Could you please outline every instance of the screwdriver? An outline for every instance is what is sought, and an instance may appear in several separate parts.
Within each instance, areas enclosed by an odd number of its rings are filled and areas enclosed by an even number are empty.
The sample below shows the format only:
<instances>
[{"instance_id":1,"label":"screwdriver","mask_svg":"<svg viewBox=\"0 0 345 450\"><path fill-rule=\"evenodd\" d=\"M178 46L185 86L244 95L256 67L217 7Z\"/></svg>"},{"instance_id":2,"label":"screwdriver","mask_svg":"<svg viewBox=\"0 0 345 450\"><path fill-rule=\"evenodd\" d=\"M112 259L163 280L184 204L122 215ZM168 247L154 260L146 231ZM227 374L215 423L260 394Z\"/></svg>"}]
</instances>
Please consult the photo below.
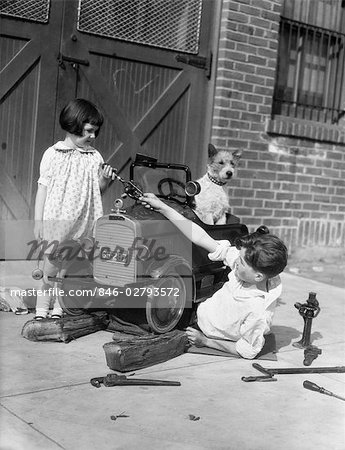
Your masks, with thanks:
<instances>
[{"instance_id":1,"label":"screwdriver","mask_svg":"<svg viewBox=\"0 0 345 450\"><path fill-rule=\"evenodd\" d=\"M345 401L345 398L337 395L329 391L324 388L319 386L315 383L312 382L308 380L305 380L303 383L304 388L321 393L327 395L332 396L341 400Z\"/></svg>"}]
</instances>

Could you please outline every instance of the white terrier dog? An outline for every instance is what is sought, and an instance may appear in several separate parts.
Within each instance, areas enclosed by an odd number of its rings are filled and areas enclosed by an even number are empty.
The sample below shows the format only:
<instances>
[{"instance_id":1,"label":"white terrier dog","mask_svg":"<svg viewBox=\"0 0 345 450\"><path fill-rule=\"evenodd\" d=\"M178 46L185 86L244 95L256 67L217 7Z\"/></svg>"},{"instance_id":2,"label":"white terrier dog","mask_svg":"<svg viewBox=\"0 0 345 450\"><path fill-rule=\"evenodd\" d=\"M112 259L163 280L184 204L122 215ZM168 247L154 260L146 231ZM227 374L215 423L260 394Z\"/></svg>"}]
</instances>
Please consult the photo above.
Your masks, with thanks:
<instances>
[{"instance_id":1,"label":"white terrier dog","mask_svg":"<svg viewBox=\"0 0 345 450\"><path fill-rule=\"evenodd\" d=\"M234 174L237 165L242 155L242 150L239 149L232 152L225 150L218 150L211 144L208 145L208 159L207 172L204 176L197 180L201 186L201 190L199 194L195 196L195 212L204 223L209 224L226 224L226 214L230 212L230 208L227 187Z\"/></svg>"}]
</instances>

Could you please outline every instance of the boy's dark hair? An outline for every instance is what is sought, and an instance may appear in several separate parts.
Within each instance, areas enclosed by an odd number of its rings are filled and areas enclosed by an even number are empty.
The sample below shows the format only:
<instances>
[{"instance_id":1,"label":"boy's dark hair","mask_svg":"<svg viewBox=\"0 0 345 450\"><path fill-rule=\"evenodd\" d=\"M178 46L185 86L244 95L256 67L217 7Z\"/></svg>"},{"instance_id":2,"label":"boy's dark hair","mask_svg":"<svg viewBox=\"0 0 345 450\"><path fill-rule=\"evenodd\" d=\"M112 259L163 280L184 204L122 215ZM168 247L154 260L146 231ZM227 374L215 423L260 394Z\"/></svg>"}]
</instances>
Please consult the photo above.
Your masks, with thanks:
<instances>
[{"instance_id":1,"label":"boy's dark hair","mask_svg":"<svg viewBox=\"0 0 345 450\"><path fill-rule=\"evenodd\" d=\"M236 239L235 244L238 249L245 248L245 254L244 259L253 269L258 271L271 278L277 275L283 271L287 264L288 254L287 248L281 239L274 235L269 234L268 228L264 226L261 226L254 232L245 236Z\"/></svg>"},{"instance_id":2,"label":"boy's dark hair","mask_svg":"<svg viewBox=\"0 0 345 450\"><path fill-rule=\"evenodd\" d=\"M63 109L60 114L59 122L62 129L70 133L78 136L82 136L83 129L84 123L89 123L99 128L95 134L97 136L103 123L103 116L96 106L88 100L82 99L74 99L67 104Z\"/></svg>"}]
</instances>

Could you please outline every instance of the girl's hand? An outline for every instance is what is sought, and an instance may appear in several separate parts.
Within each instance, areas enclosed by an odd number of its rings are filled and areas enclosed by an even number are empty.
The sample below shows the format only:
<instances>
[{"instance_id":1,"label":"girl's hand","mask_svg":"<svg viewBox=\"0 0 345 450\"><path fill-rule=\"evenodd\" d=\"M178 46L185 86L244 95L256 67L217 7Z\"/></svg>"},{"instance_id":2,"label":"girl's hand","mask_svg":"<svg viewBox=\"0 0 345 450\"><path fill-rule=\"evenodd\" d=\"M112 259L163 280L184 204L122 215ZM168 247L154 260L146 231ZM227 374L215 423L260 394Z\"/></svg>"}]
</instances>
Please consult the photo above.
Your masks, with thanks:
<instances>
[{"instance_id":1,"label":"girl's hand","mask_svg":"<svg viewBox=\"0 0 345 450\"><path fill-rule=\"evenodd\" d=\"M107 164L103 164L101 167L100 174L102 177L109 180L110 179L114 180L115 178L115 174L111 165Z\"/></svg>"},{"instance_id":2,"label":"girl's hand","mask_svg":"<svg viewBox=\"0 0 345 450\"><path fill-rule=\"evenodd\" d=\"M152 193L144 193L142 197L139 198L139 200L146 208L153 209L156 211L160 212L164 210L167 206L167 205L158 198Z\"/></svg>"}]
</instances>

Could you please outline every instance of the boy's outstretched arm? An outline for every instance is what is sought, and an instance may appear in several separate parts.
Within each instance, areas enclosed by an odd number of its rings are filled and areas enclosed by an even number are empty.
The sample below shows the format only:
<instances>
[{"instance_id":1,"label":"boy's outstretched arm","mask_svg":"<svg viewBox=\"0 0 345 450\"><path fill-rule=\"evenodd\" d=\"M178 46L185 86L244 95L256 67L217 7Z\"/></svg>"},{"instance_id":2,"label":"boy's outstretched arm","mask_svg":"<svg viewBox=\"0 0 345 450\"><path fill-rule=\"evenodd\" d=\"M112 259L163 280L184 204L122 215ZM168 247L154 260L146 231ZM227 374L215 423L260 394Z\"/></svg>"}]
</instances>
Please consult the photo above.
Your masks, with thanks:
<instances>
[{"instance_id":1,"label":"boy's outstretched arm","mask_svg":"<svg viewBox=\"0 0 345 450\"><path fill-rule=\"evenodd\" d=\"M153 193L146 193L139 199L146 207L151 208L165 216L168 219L190 240L195 244L205 249L209 252L214 252L219 244L201 227L185 217L155 196Z\"/></svg>"}]
</instances>

